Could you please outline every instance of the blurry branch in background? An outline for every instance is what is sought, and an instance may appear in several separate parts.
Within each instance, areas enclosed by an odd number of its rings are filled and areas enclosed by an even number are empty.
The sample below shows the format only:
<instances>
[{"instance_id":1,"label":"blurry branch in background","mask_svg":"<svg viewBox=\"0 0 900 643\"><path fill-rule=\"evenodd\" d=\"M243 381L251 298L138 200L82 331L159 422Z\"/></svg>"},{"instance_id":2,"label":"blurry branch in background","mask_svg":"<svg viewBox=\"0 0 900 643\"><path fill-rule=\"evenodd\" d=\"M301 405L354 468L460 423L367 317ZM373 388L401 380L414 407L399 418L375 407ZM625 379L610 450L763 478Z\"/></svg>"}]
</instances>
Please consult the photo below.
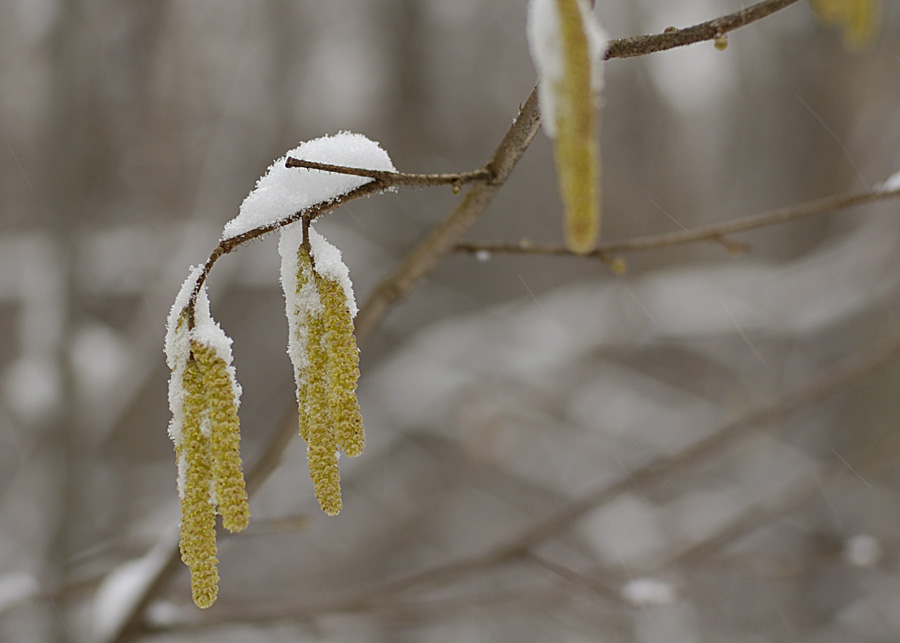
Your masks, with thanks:
<instances>
[{"instance_id":1,"label":"blurry branch in background","mask_svg":"<svg viewBox=\"0 0 900 643\"><path fill-rule=\"evenodd\" d=\"M456 175L406 175L398 173L382 173L372 181L315 211L298 212L291 221L314 217L349 200L385 189L379 181L396 181L391 185L459 185L473 180L473 186L445 218L372 293L355 319L357 342L363 344L394 304L404 297L449 254L453 253L464 236L489 206L530 144L541 122L535 88L521 107L512 125L482 170ZM666 459L659 465L654 462L610 488L603 489L565 508L560 514L540 523L514 541L501 546L483 556L456 562L389 583L339 606L310 608L309 614L365 609L413 587L520 557L534 545L561 530L595 507L638 483L650 484L661 474L660 465L673 470L719 449L741 434L767 418L776 417L812 400L808 390L805 397L795 394L725 429L674 458ZM604 59L638 56L707 40L721 40L725 33L752 23L792 4L798 0L769 0L697 26L679 30L668 29L665 33L610 41ZM176 540L169 544L167 555L159 556L157 566L146 578L143 588L136 588L131 601L101 643L121 643L132 639L142 628L146 609L162 592L174 572L180 568L178 544ZM275 469L285 447L296 433L296 412L292 410L275 432L262 456L246 475L248 493L258 489ZM229 239L214 250L204 268L204 277L215 261L244 243L285 225L285 220ZM424 176L455 177L435 179L433 184L418 178ZM816 399L832 390L811 397Z\"/></svg>"},{"instance_id":2,"label":"blurry branch in background","mask_svg":"<svg viewBox=\"0 0 900 643\"><path fill-rule=\"evenodd\" d=\"M766 426L780 421L846 389L850 385L894 362L900 357L900 334L886 343L844 359L791 391L727 424L676 453L657 457L636 469L625 473L613 483L605 483L538 521L515 537L482 553L443 564L369 588L342 601L312 606L285 614L264 613L248 605L249 613L244 615L234 614L227 621L237 623L311 618L328 614L379 611L398 604L412 591L449 583L496 566L524 562L534 564L570 581L584 584L593 592L611 601L619 601L611 587L535 554L534 549L572 526L587 514L613 502L624 494L636 491L648 493L664 484L669 478L723 452L755 432L766 432ZM721 527L704 540L640 573L663 570L684 562L709 556L735 538L801 504L822 490L823 485L852 469L852 463L842 458L839 464L826 466L820 473L793 485L768 504L756 504L746 508L737 518ZM225 621L203 616L194 621L154 627L154 632L209 626L221 626ZM869 445L850 459L854 462L883 451L886 446L878 443Z\"/></svg>"},{"instance_id":3,"label":"blurry branch in background","mask_svg":"<svg viewBox=\"0 0 900 643\"><path fill-rule=\"evenodd\" d=\"M594 258L610 262L615 262L613 255L628 252L652 250L704 241L720 242L730 251L744 251L748 247L726 239L727 235L784 223L804 218L828 213L838 209L900 197L900 189L880 191L831 196L797 205L733 219L722 223L709 224L691 229L648 235L617 241L600 242L596 249L586 254L577 254L560 245L540 245L525 241L517 243L488 243L484 242L460 243L455 247L458 252L473 253L556 255Z\"/></svg>"},{"instance_id":4,"label":"blurry branch in background","mask_svg":"<svg viewBox=\"0 0 900 643\"><path fill-rule=\"evenodd\" d=\"M376 327L392 305L407 295L418 282L436 267L445 256L454 251L464 236L490 204L518 161L527 149L539 126L540 118L536 88L521 107L517 117L485 168L493 176L490 182L476 183L459 204L432 233L411 252L398 268L379 284L362 307L356 320L356 333L358 342L362 342ZM724 34L757 21L793 4L799 0L767 0L742 10L689 28L654 35L610 40L604 59L638 56L703 41L720 39Z\"/></svg>"}]
</instances>

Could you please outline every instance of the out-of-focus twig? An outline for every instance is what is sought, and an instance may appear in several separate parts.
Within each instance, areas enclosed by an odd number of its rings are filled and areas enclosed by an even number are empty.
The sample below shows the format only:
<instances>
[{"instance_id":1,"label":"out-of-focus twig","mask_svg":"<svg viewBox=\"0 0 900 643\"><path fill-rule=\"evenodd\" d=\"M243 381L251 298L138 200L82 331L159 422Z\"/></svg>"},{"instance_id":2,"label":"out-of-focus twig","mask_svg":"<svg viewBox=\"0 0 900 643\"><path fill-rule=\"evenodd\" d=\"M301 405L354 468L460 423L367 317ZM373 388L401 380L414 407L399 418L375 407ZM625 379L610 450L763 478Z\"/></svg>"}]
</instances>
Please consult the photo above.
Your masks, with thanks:
<instances>
[{"instance_id":1,"label":"out-of-focus twig","mask_svg":"<svg viewBox=\"0 0 900 643\"><path fill-rule=\"evenodd\" d=\"M540 124L536 87L531 93L487 164L480 170L473 186L437 228L411 252L398 268L378 285L361 309L356 321L357 343L363 343L395 303L409 293L416 284L454 250L465 234L488 207L530 144ZM657 36L643 36L610 41L605 59L635 56L715 38L784 8L798 0L768 0L736 13L681 31L679 36L670 30ZM139 630L147 607L159 594L179 565L178 543L173 542L170 552L134 599L131 605L103 643L123 643L132 639ZM295 417L292 413L277 429L264 454L246 476L248 492L257 489L274 470L286 443L297 432ZM249 237L235 237L225 246L218 246L211 255L204 270L205 276L218 258L249 240L270 232L284 224L279 222L270 228L261 228L251 232ZM348 200L384 189L376 180L364 185L332 203L321 206L330 209ZM456 569L482 567L484 562L474 559L453 564ZM398 589L417 581L413 578L393 584ZM503 559L503 551L499 550L487 557ZM297 213L297 219L317 214ZM704 25L717 23L712 31ZM516 546L513 553L523 551L522 546Z\"/></svg>"},{"instance_id":2,"label":"out-of-focus twig","mask_svg":"<svg viewBox=\"0 0 900 643\"><path fill-rule=\"evenodd\" d=\"M614 483L603 485L540 520L517 536L480 554L458 559L368 588L344 599L291 611L290 619L306 619L329 614L379 611L414 590L420 591L507 563L531 562L573 582L587 583L593 590L614 601L612 590L534 553L534 549L556 535L569 529L585 515L632 491L649 492L673 475L722 452L752 432L839 392L869 374L897 360L900 355L900 335L880 346L864 351L831 367L794 390L728 424L677 453L654 458L639 468L624 475ZM804 482L788 491L783 501L764 509L761 505L753 507L710 537L708 541L654 567L660 569L681 560L681 555L688 558L701 555L732 537L740 529L794 506L808 497L811 488ZM259 617L265 620L287 618L287 615L265 614ZM253 617L238 617L235 622L254 621ZM213 623L200 618L193 626ZM219 626L223 622L218 618L214 623Z\"/></svg>"},{"instance_id":3,"label":"out-of-focus twig","mask_svg":"<svg viewBox=\"0 0 900 643\"><path fill-rule=\"evenodd\" d=\"M642 236L620 241L600 242L594 251L578 256L562 246L537 245L529 242L512 243L460 243L455 247L458 252L477 253L556 255L588 257L608 260L614 255L630 252L651 250L703 241L714 241L719 243L727 235L784 223L812 216L824 214L838 209L900 197L900 189L889 191L879 191L830 196L796 205L695 228Z\"/></svg>"},{"instance_id":4,"label":"out-of-focus twig","mask_svg":"<svg viewBox=\"0 0 900 643\"><path fill-rule=\"evenodd\" d=\"M344 605L342 609L360 609L411 589L443 582L490 566L520 559L534 547L567 529L584 516L627 492L637 490L646 492L670 476L723 451L760 426L773 422L838 392L871 372L895 361L900 355L900 337L894 337L890 342L848 358L790 392L732 422L674 455L660 456L611 484L602 486L554 512L514 538L498 545L482 554L450 562L388 582Z\"/></svg>"}]
</instances>

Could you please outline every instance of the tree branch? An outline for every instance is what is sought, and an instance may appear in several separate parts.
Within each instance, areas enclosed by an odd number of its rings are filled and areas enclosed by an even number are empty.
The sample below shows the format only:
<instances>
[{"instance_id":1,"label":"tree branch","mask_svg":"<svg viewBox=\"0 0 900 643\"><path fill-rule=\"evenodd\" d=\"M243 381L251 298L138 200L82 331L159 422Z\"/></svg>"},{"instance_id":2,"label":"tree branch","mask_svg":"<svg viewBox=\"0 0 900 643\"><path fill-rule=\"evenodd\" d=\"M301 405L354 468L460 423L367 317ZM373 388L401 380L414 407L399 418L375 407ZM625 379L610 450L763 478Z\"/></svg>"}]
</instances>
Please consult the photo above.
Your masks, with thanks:
<instances>
[{"instance_id":1,"label":"tree branch","mask_svg":"<svg viewBox=\"0 0 900 643\"><path fill-rule=\"evenodd\" d=\"M745 26L770 15L797 2L799 0L766 0L741 10L685 29L668 28L662 34L648 35L611 40L603 59L634 57L697 43L702 41L715 40L722 37L729 32Z\"/></svg>"},{"instance_id":2,"label":"tree branch","mask_svg":"<svg viewBox=\"0 0 900 643\"><path fill-rule=\"evenodd\" d=\"M822 214L838 209L900 197L900 189L890 191L880 191L831 196L797 205L739 218L722 223L717 223L684 230L641 236L619 241L600 242L595 250L585 255L573 253L561 245L537 245L530 242L511 243L459 243L454 250L459 252L480 253L554 255L592 258L610 260L612 255L630 252L651 250L703 241L723 242L728 235ZM737 250L743 249L742 245L728 241L725 246L731 250L732 246Z\"/></svg>"},{"instance_id":3,"label":"tree branch","mask_svg":"<svg viewBox=\"0 0 900 643\"><path fill-rule=\"evenodd\" d=\"M379 284L360 311L356 325L357 341L362 344L394 303L403 297L447 255L453 251L459 241L491 203L534 137L540 124L536 88L520 108L518 115L489 161L474 180L475 184L446 218L407 258L395 271ZM611 41L605 59L635 56L715 38L788 6L798 0L770 0L731 15L681 31ZM169 556L164 559L106 640L107 643L123 643L131 639L139 629L146 609L155 597L159 595L170 577L179 567L179 549L177 541L170 545ZM247 475L247 490L257 489L273 471L288 439L297 432L294 413L277 430L264 455ZM297 213L288 219L224 241L210 255L200 281L204 282L216 260L242 244L311 214L307 211ZM379 191L384 188L377 181L373 181L328 204L310 216L317 216L352 199ZM711 22L717 25L711 30L702 28Z\"/></svg>"},{"instance_id":4,"label":"tree branch","mask_svg":"<svg viewBox=\"0 0 900 643\"><path fill-rule=\"evenodd\" d=\"M453 251L457 243L478 219L491 203L534 137L540 124L540 118L537 101L536 87L521 108L517 117L484 169L490 180L475 184L441 224L431 232L393 272L377 286L359 312L356 322L356 335L359 342L364 341L379 323L393 304L402 298L427 274L437 266L441 259Z\"/></svg>"},{"instance_id":5,"label":"tree branch","mask_svg":"<svg viewBox=\"0 0 900 643\"><path fill-rule=\"evenodd\" d=\"M481 169L470 172L443 174L420 174L395 172L328 164L288 157L285 163L286 167L308 169L371 178L380 183L383 190L399 186L409 186L422 187L446 185L451 185L458 189L462 185L479 181L486 181L491 178L489 172L485 169Z\"/></svg>"},{"instance_id":6,"label":"tree branch","mask_svg":"<svg viewBox=\"0 0 900 643\"><path fill-rule=\"evenodd\" d=\"M808 380L794 390L761 406L674 454L658 456L636 470L628 472L612 484L604 484L537 521L532 527L484 552L425 569L363 590L348 598L292 610L283 617L297 620L338 613L359 613L383 608L388 601L395 601L410 591L451 581L499 565L522 561L536 563L574 582L585 582L584 576L577 578L558 565L548 566L533 550L554 536L569 529L581 518L627 493L638 491L645 493L662 484L672 475L698 465L705 460L726 450L751 433L842 391L850 384L896 361L900 355L900 334L883 344L847 358ZM616 594L607 586L588 581L590 589L614 601ZM802 485L787 492L785 503L797 502L805 490ZM713 538L717 541L731 533L730 524ZM680 559L663 561L656 569L668 567ZM271 614L262 618L274 618ZM688 555L695 555L692 549Z\"/></svg>"}]
</instances>

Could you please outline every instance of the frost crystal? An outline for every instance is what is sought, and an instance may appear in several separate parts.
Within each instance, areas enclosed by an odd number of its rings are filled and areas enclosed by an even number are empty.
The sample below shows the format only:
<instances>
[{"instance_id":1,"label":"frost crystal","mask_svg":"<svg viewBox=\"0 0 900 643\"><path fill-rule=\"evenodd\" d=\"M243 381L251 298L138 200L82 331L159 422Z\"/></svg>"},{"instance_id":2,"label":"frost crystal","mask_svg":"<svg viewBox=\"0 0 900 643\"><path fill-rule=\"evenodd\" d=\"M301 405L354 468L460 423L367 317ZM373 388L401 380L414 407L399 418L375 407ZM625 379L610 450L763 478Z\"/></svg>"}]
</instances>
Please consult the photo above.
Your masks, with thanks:
<instances>
[{"instance_id":1,"label":"frost crystal","mask_svg":"<svg viewBox=\"0 0 900 643\"><path fill-rule=\"evenodd\" d=\"M225 225L221 239L228 239L265 225L275 223L296 213L321 203L327 203L371 181L369 178L308 169L285 167L285 159L289 157L329 164L385 171L396 171L387 153L375 142L362 135L348 132L342 132L332 136L326 136L303 143L289 151L271 165L242 203L239 214Z\"/></svg>"}]
</instances>

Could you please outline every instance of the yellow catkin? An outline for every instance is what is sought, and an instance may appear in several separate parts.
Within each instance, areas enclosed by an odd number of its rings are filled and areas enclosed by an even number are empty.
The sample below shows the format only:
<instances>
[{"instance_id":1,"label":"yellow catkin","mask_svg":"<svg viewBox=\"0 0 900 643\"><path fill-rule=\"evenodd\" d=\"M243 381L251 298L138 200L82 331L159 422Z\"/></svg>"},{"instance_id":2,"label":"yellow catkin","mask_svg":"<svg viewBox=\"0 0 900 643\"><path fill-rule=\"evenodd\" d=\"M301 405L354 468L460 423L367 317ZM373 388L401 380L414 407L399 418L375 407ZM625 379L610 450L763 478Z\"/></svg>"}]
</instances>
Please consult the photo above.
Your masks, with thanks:
<instances>
[{"instance_id":1,"label":"yellow catkin","mask_svg":"<svg viewBox=\"0 0 900 643\"><path fill-rule=\"evenodd\" d=\"M308 441L309 423L309 388L306 371L301 370L295 374L297 385L298 415L299 433L304 441ZM301 246L298 250L297 295L312 280L312 266L310 257L306 249ZM298 332L304 332L304 329L308 329L308 324L304 325L298 324Z\"/></svg>"},{"instance_id":2,"label":"yellow catkin","mask_svg":"<svg viewBox=\"0 0 900 643\"><path fill-rule=\"evenodd\" d=\"M365 435L357 397L355 393L359 376L358 351L353 331L353 323L343 289L337 281L320 277L316 279L323 308L323 317L328 368L329 410L337 444L351 458L363 453Z\"/></svg>"},{"instance_id":3,"label":"yellow catkin","mask_svg":"<svg viewBox=\"0 0 900 643\"><path fill-rule=\"evenodd\" d=\"M842 27L844 44L849 50L859 49L870 43L879 20L880 10L880 0L811 0L811 4L815 12L824 23L836 25Z\"/></svg>"},{"instance_id":4,"label":"yellow catkin","mask_svg":"<svg viewBox=\"0 0 900 643\"><path fill-rule=\"evenodd\" d=\"M231 532L241 531L248 526L250 515L240 453L240 431L233 382L225 362L209 347L194 341L190 346L201 373L206 415L210 426L209 440L212 463L212 472L215 483L216 499L223 526Z\"/></svg>"},{"instance_id":5,"label":"yellow catkin","mask_svg":"<svg viewBox=\"0 0 900 643\"><path fill-rule=\"evenodd\" d=\"M327 374L327 354L323 344L324 326L322 316L309 314L307 318L307 347L308 366L306 376L308 391L308 417L307 450L309 471L317 499L323 511L330 515L335 515L340 512L342 504L341 500L340 481L337 462L337 446L334 431L330 421Z\"/></svg>"},{"instance_id":6,"label":"yellow catkin","mask_svg":"<svg viewBox=\"0 0 900 643\"><path fill-rule=\"evenodd\" d=\"M556 133L554 150L561 195L565 208L565 236L567 248L577 253L588 253L594 248L600 231L600 216L599 193L600 165L597 141L598 125L591 83L591 66L587 38L577 0L557 0L563 46L564 74L557 87L557 114L547 116L555 119Z\"/></svg>"},{"instance_id":7,"label":"yellow catkin","mask_svg":"<svg viewBox=\"0 0 900 643\"><path fill-rule=\"evenodd\" d=\"M209 440L203 433L204 399L203 380L197 360L190 359L185 368L183 378L185 394L182 439L179 456L183 455L186 461L186 471L181 511L182 515L180 544L181 558L190 570L193 601L199 608L208 608L216 600L218 580L215 526L215 508L211 500L211 488L213 477Z\"/></svg>"}]
</instances>

